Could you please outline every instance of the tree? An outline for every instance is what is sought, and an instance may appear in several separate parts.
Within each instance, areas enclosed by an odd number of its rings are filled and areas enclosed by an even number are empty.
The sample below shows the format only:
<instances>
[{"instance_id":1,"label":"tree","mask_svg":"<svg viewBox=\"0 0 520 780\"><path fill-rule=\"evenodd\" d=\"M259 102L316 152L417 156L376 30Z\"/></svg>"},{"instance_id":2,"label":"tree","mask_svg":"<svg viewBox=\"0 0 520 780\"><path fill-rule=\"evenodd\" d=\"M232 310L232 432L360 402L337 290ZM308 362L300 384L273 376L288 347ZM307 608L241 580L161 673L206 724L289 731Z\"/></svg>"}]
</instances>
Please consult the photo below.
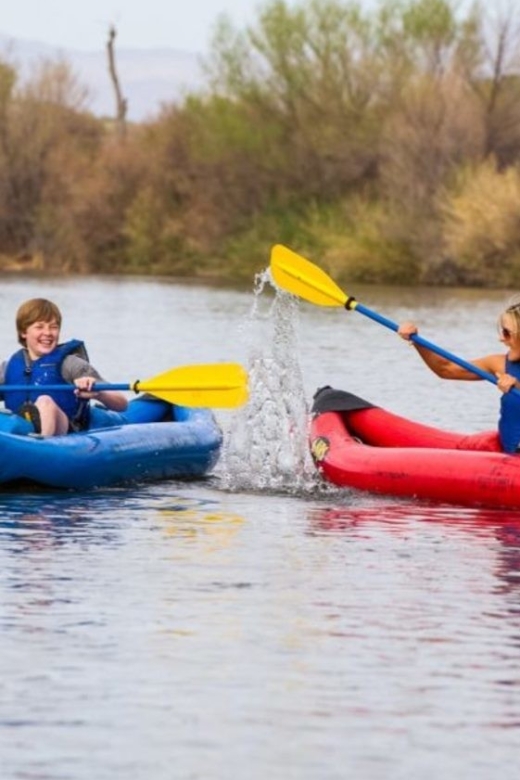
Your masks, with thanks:
<instances>
[{"instance_id":1,"label":"tree","mask_svg":"<svg viewBox=\"0 0 520 780\"><path fill-rule=\"evenodd\" d=\"M520 20L514 3L511 0L493 8L488 7L486 13L476 17L481 43L481 56L477 67L467 74L468 81L480 100L486 121L486 155L493 157L501 169L516 162L520 156Z\"/></svg>"},{"instance_id":2,"label":"tree","mask_svg":"<svg viewBox=\"0 0 520 780\"><path fill-rule=\"evenodd\" d=\"M114 25L109 28L109 35L107 43L107 50L110 76L114 89L116 100L116 124L119 137L122 139L126 137L126 119L128 107L128 100L123 96L116 67L115 54L115 39L117 34Z\"/></svg>"},{"instance_id":3,"label":"tree","mask_svg":"<svg viewBox=\"0 0 520 780\"><path fill-rule=\"evenodd\" d=\"M87 94L65 61L38 61L27 83L17 86L12 73L7 81L12 86L2 89L0 136L0 180L1 248L6 255L44 256L48 265L54 262L78 269L85 268L81 241L75 233L73 216L75 204L81 196L79 183L98 149L102 128L93 117L79 111Z\"/></svg>"}]
</instances>

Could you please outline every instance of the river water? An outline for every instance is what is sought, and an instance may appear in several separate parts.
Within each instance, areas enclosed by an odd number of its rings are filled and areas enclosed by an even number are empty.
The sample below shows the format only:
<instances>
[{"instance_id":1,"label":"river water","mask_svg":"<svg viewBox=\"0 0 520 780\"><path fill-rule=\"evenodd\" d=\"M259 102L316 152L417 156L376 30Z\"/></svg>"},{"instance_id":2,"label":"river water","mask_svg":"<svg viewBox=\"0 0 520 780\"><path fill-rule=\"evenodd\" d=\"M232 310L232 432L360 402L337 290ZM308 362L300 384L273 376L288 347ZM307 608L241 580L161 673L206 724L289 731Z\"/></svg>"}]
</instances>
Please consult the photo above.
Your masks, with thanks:
<instances>
[{"instance_id":1,"label":"river water","mask_svg":"<svg viewBox=\"0 0 520 780\"><path fill-rule=\"evenodd\" d=\"M499 393L489 382L449 383L435 378L398 336L355 312L319 308L277 295L262 276L245 291L181 284L162 279L4 279L0 285L0 354L7 356L15 349L14 313L22 299L43 295L56 301L64 314L63 338L85 338L92 361L108 381L125 382L148 378L177 365L223 361L241 361L251 373L251 401L243 409L216 413L225 432L226 450L213 476L201 482L172 482L82 493L48 492L0 492L0 777L4 780L229 780L326 780L489 779L515 777L520 735L520 517L517 513L475 510L386 499L324 487L315 476L307 454L305 417L315 388L329 383L424 423L470 432L495 426ZM416 319L425 337L466 359L498 350L496 316L509 297L503 292L355 287L347 292L393 320Z\"/></svg>"}]
</instances>

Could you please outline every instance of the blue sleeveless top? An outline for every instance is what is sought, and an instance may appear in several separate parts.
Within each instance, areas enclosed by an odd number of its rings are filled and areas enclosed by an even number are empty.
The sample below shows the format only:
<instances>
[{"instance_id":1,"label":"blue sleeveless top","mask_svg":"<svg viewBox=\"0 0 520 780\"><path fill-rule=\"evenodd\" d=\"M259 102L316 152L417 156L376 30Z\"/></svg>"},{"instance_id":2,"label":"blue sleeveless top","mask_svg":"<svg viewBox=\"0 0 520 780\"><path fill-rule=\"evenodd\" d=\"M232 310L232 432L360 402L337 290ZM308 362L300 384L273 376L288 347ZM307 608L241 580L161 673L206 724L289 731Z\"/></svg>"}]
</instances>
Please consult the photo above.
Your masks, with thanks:
<instances>
[{"instance_id":1,"label":"blue sleeveless top","mask_svg":"<svg viewBox=\"0 0 520 780\"><path fill-rule=\"evenodd\" d=\"M498 428L501 444L505 452L515 453L520 444L520 395L510 391L501 395L500 415ZM514 377L520 382L520 360L511 362L506 355L505 372Z\"/></svg>"}]
</instances>

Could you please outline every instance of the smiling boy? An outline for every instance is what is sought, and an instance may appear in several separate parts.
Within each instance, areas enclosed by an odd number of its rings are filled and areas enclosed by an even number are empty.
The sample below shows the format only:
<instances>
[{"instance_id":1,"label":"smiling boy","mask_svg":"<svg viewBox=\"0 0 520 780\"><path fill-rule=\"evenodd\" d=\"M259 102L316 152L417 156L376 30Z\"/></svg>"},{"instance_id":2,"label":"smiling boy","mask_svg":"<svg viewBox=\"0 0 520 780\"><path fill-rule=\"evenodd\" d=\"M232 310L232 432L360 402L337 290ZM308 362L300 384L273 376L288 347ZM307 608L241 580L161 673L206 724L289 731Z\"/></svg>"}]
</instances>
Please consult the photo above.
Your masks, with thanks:
<instances>
[{"instance_id":1,"label":"smiling boy","mask_svg":"<svg viewBox=\"0 0 520 780\"><path fill-rule=\"evenodd\" d=\"M33 422L36 432L44 436L60 435L88 428L89 418L89 400L96 399L112 410L123 411L127 408L127 399L122 393L111 391L96 391L92 389L95 383L103 381L96 369L89 363L83 341L73 340L60 344L59 340L62 321L61 311L52 301L41 298L27 300L19 307L16 317L18 340L23 347L0 365L0 394L7 409L27 417ZM19 386L25 384L27 389L2 391L2 385L14 385ZM63 384L64 389L45 392L45 385ZM73 383L76 388L73 392L66 387ZM32 385L41 385L41 389L35 389Z\"/></svg>"}]
</instances>

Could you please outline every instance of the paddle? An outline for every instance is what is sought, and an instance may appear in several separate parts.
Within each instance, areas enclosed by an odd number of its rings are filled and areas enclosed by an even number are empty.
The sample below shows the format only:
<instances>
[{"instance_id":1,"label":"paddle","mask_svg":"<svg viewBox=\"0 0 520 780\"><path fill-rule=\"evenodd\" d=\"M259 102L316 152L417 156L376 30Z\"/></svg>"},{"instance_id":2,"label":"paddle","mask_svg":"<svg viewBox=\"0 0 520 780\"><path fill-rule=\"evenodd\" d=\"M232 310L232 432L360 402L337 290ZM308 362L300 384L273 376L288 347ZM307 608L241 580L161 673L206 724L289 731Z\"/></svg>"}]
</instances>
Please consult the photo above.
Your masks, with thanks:
<instances>
[{"instance_id":1,"label":"paddle","mask_svg":"<svg viewBox=\"0 0 520 780\"><path fill-rule=\"evenodd\" d=\"M353 297L347 296L333 280L321 269L312 263L283 245L275 245L272 250L270 268L272 276L276 284L283 289L314 304L322 306L341 306L348 310L354 310L396 332L399 326L394 322L372 310L360 303ZM482 378L496 385L498 380L494 375L462 359L422 337L418 334L413 334L411 340ZM513 388L513 392L520 394L519 390Z\"/></svg>"},{"instance_id":2,"label":"paddle","mask_svg":"<svg viewBox=\"0 0 520 780\"><path fill-rule=\"evenodd\" d=\"M168 402L186 406L232 408L242 405L248 399L247 374L240 364L226 363L187 366L171 369L150 379L142 381L138 380L132 383L98 383L93 386L95 391L111 390L145 392ZM0 384L0 391L37 390L50 392L54 390L76 389L74 384L46 385L23 384L17 385Z\"/></svg>"}]
</instances>

